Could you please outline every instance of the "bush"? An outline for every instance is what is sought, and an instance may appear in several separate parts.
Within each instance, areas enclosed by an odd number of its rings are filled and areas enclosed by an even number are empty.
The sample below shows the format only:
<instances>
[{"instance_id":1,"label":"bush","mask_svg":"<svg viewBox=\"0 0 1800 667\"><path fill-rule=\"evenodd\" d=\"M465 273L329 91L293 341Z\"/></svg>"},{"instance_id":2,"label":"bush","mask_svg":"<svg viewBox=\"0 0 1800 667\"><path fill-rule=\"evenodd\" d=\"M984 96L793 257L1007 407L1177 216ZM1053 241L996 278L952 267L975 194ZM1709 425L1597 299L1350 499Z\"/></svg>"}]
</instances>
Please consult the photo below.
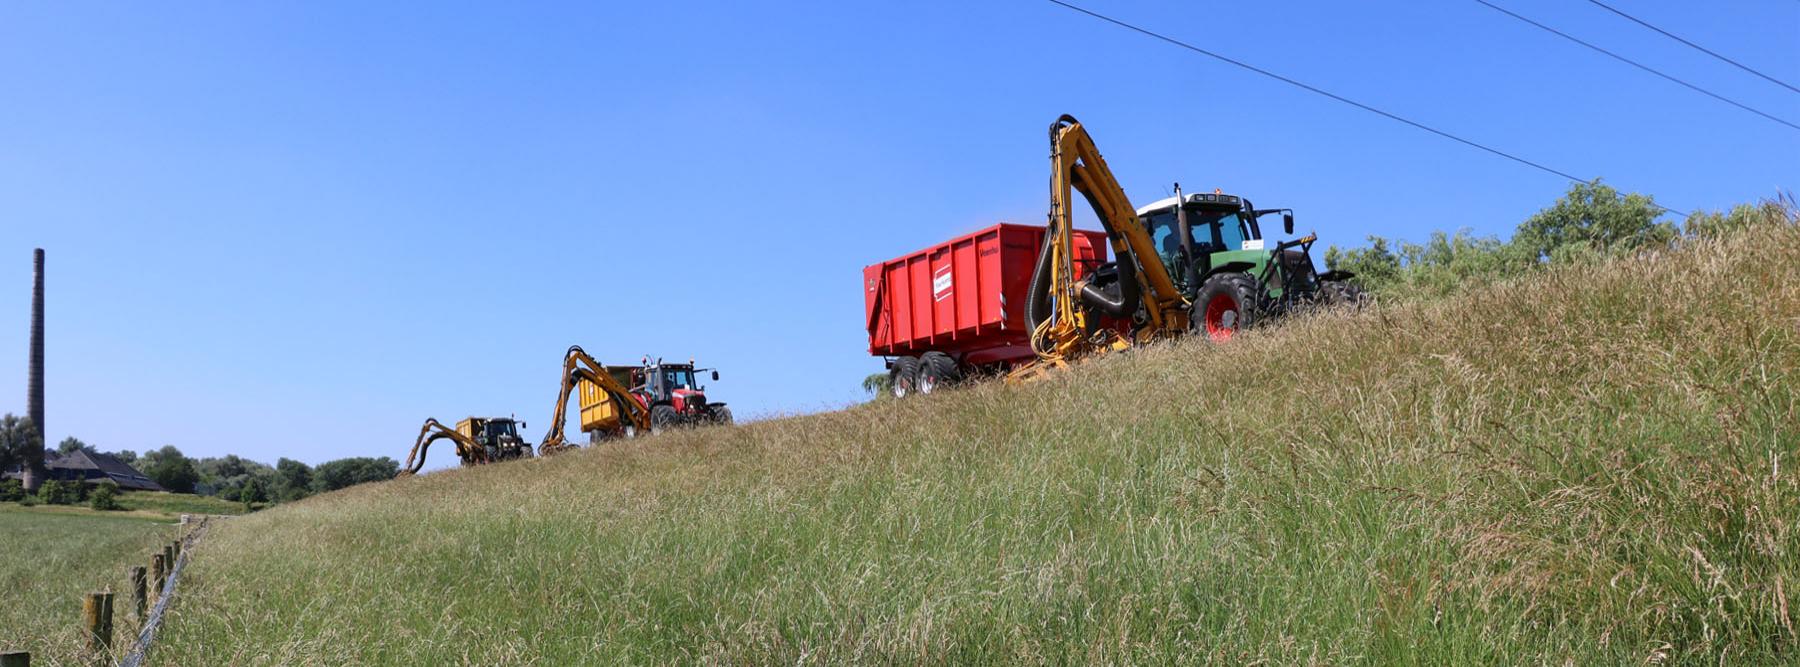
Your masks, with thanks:
<instances>
[{"instance_id":1,"label":"bush","mask_svg":"<svg viewBox=\"0 0 1800 667\"><path fill-rule=\"evenodd\" d=\"M52 479L44 482L38 490L38 499L46 504L59 505L73 505L81 503L83 499L83 485L79 482Z\"/></svg>"},{"instance_id":2,"label":"bush","mask_svg":"<svg viewBox=\"0 0 1800 667\"><path fill-rule=\"evenodd\" d=\"M0 502L9 502L22 500L26 495L21 481L16 479L9 479L5 480L0 480Z\"/></svg>"},{"instance_id":3,"label":"bush","mask_svg":"<svg viewBox=\"0 0 1800 667\"><path fill-rule=\"evenodd\" d=\"M108 480L96 486L90 495L90 507L95 510L104 511L114 511L122 509L117 500L119 488L115 482Z\"/></svg>"},{"instance_id":4,"label":"bush","mask_svg":"<svg viewBox=\"0 0 1800 667\"><path fill-rule=\"evenodd\" d=\"M33 507L40 503L35 495L26 494L18 501L21 506L26 507Z\"/></svg>"}]
</instances>

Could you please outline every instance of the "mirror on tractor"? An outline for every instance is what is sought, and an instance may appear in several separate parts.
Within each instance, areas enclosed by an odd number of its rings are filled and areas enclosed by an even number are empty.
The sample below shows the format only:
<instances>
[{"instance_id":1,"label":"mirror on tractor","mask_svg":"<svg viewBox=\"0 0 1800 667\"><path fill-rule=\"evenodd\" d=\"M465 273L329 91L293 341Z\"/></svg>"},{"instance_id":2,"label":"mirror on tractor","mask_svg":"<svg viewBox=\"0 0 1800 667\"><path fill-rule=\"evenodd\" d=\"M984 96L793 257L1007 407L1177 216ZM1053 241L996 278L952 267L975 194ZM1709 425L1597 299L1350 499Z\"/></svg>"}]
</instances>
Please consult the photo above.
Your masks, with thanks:
<instances>
[{"instance_id":1,"label":"mirror on tractor","mask_svg":"<svg viewBox=\"0 0 1800 667\"><path fill-rule=\"evenodd\" d=\"M1284 233L1290 235L1294 233L1294 219L1292 211L1284 211L1283 213Z\"/></svg>"},{"instance_id":2,"label":"mirror on tractor","mask_svg":"<svg viewBox=\"0 0 1800 667\"><path fill-rule=\"evenodd\" d=\"M718 381L720 377L718 370L712 370L711 377L713 381Z\"/></svg>"}]
</instances>

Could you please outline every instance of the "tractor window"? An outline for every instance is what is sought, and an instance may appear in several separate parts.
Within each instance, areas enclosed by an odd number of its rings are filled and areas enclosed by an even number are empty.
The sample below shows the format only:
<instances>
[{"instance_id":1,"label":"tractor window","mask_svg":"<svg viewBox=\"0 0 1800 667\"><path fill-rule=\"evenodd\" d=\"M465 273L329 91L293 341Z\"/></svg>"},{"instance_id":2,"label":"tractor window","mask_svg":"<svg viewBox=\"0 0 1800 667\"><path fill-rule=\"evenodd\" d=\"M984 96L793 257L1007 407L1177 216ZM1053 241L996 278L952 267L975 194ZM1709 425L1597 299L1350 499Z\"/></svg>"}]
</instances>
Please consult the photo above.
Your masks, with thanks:
<instances>
[{"instance_id":1,"label":"tractor window","mask_svg":"<svg viewBox=\"0 0 1800 667\"><path fill-rule=\"evenodd\" d=\"M693 377L691 369L670 369L664 371L665 384L669 390L680 388L693 389L695 386L693 382Z\"/></svg>"},{"instance_id":2,"label":"tractor window","mask_svg":"<svg viewBox=\"0 0 1800 667\"><path fill-rule=\"evenodd\" d=\"M1165 266L1174 267L1178 265L1179 252L1181 243L1177 218L1173 210L1145 216L1142 221L1150 235Z\"/></svg>"},{"instance_id":3,"label":"tractor window","mask_svg":"<svg viewBox=\"0 0 1800 667\"><path fill-rule=\"evenodd\" d=\"M1240 250L1246 237L1243 224L1236 212L1226 213L1208 212L1203 214L1203 219L1214 229L1215 241L1223 246L1225 250Z\"/></svg>"},{"instance_id":4,"label":"tractor window","mask_svg":"<svg viewBox=\"0 0 1800 667\"><path fill-rule=\"evenodd\" d=\"M513 422L496 422L488 422L486 429L487 435L491 438L496 438L500 436L505 436L516 435L516 433Z\"/></svg>"}]
</instances>

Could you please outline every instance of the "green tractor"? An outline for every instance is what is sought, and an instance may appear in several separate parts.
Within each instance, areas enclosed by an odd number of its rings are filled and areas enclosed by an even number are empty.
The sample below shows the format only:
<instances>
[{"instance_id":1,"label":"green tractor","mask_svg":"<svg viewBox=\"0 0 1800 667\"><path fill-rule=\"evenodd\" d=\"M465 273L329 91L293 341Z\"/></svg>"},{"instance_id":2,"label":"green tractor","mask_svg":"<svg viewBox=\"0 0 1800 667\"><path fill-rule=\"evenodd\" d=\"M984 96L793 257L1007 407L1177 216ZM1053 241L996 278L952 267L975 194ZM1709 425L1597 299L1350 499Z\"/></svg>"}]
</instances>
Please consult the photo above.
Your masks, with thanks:
<instances>
[{"instance_id":1,"label":"green tractor","mask_svg":"<svg viewBox=\"0 0 1800 667\"><path fill-rule=\"evenodd\" d=\"M1284 233L1293 234L1293 215L1291 209L1256 209L1246 198L1220 193L1183 195L1177 183L1176 195L1136 209L1140 221L1156 244L1172 279L1192 304L1190 327L1216 341L1228 340L1235 332L1260 320L1304 308L1332 304L1361 304L1363 293L1348 281L1355 274L1345 271L1316 271L1309 252L1316 239L1315 234L1268 245L1259 224L1264 217L1280 214Z\"/></svg>"}]
</instances>

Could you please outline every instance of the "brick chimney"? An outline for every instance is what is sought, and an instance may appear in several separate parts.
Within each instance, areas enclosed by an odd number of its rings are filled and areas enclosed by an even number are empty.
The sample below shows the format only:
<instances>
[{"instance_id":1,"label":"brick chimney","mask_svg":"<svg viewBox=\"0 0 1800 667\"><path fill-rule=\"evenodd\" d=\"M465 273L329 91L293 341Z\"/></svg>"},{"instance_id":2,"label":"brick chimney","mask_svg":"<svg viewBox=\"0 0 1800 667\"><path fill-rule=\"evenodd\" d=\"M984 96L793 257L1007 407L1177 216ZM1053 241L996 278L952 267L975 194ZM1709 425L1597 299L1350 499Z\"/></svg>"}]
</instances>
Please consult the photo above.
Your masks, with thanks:
<instances>
[{"instance_id":1,"label":"brick chimney","mask_svg":"<svg viewBox=\"0 0 1800 667\"><path fill-rule=\"evenodd\" d=\"M27 411L37 434L36 444L27 448L23 469L23 486L29 491L35 491L47 477L47 471L44 466L44 442L45 438L44 415L44 274L45 254L42 248L34 250L34 276L29 351Z\"/></svg>"}]
</instances>

